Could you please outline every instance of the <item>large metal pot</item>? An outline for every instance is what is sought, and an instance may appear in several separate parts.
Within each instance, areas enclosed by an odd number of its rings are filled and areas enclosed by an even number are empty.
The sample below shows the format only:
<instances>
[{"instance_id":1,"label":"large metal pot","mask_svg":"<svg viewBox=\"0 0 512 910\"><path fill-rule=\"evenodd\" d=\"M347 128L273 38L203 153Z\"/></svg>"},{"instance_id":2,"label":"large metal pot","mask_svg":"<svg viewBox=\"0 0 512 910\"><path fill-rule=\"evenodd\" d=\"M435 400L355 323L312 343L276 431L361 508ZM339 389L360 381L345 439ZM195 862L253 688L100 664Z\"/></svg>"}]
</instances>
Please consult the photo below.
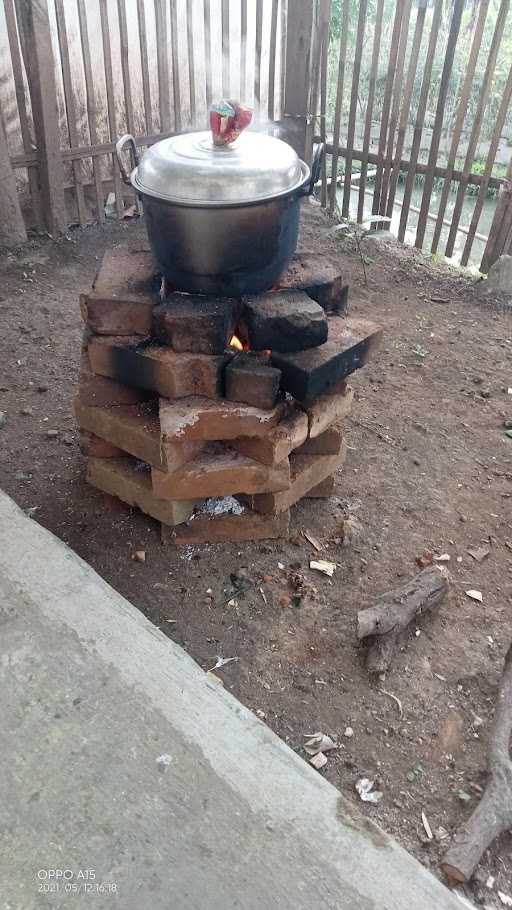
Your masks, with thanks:
<instances>
[{"instance_id":1,"label":"large metal pot","mask_svg":"<svg viewBox=\"0 0 512 910\"><path fill-rule=\"evenodd\" d=\"M266 290L276 282L296 249L301 198L311 194L319 173L324 146L317 147L311 168L301 160L287 143L267 135L248 131L243 133L232 145L215 146L209 132L183 134L160 141L147 150L140 160L133 137L125 134L117 143L116 152L123 180L134 188L143 201L147 230L151 247L162 272L173 286L184 291L236 296ZM121 156L126 148L130 149L135 167L128 175Z\"/></svg>"}]
</instances>

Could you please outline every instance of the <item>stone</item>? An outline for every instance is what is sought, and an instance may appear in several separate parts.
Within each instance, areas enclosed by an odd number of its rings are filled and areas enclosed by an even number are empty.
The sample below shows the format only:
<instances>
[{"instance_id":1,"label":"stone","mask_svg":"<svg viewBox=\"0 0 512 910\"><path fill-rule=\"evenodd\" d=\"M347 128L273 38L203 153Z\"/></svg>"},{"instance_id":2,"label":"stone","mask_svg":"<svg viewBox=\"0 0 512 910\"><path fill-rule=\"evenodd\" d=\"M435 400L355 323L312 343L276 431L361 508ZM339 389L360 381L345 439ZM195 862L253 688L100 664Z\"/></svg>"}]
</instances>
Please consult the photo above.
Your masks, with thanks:
<instances>
[{"instance_id":1,"label":"stone","mask_svg":"<svg viewBox=\"0 0 512 910\"><path fill-rule=\"evenodd\" d=\"M81 361L79 377L78 397L84 405L93 406L110 406L128 404L135 404L146 400L151 396L148 391L121 383L109 378L99 375L91 370L88 353L83 351L81 357Z\"/></svg>"},{"instance_id":2,"label":"stone","mask_svg":"<svg viewBox=\"0 0 512 910\"><path fill-rule=\"evenodd\" d=\"M81 429L79 437L80 450L84 456L89 457L96 458L122 457L125 453L120 448L88 431Z\"/></svg>"},{"instance_id":3,"label":"stone","mask_svg":"<svg viewBox=\"0 0 512 910\"><path fill-rule=\"evenodd\" d=\"M170 530L162 525L162 542L171 542L176 545L198 545L208 543L218 543L250 541L288 537L289 531L289 512L284 511L275 515L266 515L255 512L245 506L241 515L231 514L216 516L194 514L190 520Z\"/></svg>"},{"instance_id":4,"label":"stone","mask_svg":"<svg viewBox=\"0 0 512 910\"><path fill-rule=\"evenodd\" d=\"M345 313L348 307L348 294L349 288L344 278L335 267L316 254L297 253L293 257L286 271L279 279L277 285L278 289L303 290L323 308L326 313L339 315Z\"/></svg>"},{"instance_id":5,"label":"stone","mask_svg":"<svg viewBox=\"0 0 512 910\"><path fill-rule=\"evenodd\" d=\"M24 416L32 416L34 412L32 408L28 406L22 408L20 413Z\"/></svg>"},{"instance_id":6,"label":"stone","mask_svg":"<svg viewBox=\"0 0 512 910\"><path fill-rule=\"evenodd\" d=\"M153 310L159 300L158 296L160 281L152 255L149 251L132 251L122 247L114 247L106 252L91 291L80 296L81 313L85 323L94 333L112 335L149 335L151 331Z\"/></svg>"},{"instance_id":7,"label":"stone","mask_svg":"<svg viewBox=\"0 0 512 910\"><path fill-rule=\"evenodd\" d=\"M290 453L302 444L306 440L308 432L308 418L306 413L298 409L293 409L275 427L271 428L265 436L259 437L242 437L232 441L233 447L239 452L265 464L270 465L278 464L288 457Z\"/></svg>"},{"instance_id":8,"label":"stone","mask_svg":"<svg viewBox=\"0 0 512 910\"><path fill-rule=\"evenodd\" d=\"M287 460L274 467L263 465L259 462L240 454L230 447L219 443L211 443L196 458L172 473L167 473L154 469L152 473L153 492L158 498L184 499L222 496L240 493L250 494L265 491L282 491L290 486L290 466Z\"/></svg>"},{"instance_id":9,"label":"stone","mask_svg":"<svg viewBox=\"0 0 512 910\"><path fill-rule=\"evenodd\" d=\"M272 366L268 357L253 352L237 354L225 368L225 396L227 400L242 402L260 408L269 409L274 407L278 398L281 372Z\"/></svg>"},{"instance_id":10,"label":"stone","mask_svg":"<svg viewBox=\"0 0 512 910\"><path fill-rule=\"evenodd\" d=\"M311 440L320 436L333 424L345 419L351 412L354 394L352 387L342 381L331 391L320 396L310 403L302 405L308 417L309 429L309 436Z\"/></svg>"},{"instance_id":11,"label":"stone","mask_svg":"<svg viewBox=\"0 0 512 910\"><path fill-rule=\"evenodd\" d=\"M346 443L339 455L324 456L302 455L291 454L290 459L291 482L289 489L283 492L267 493L252 496L249 503L254 510L265 513L273 513L285 511L305 496L322 481L331 475L343 463L346 452Z\"/></svg>"},{"instance_id":12,"label":"stone","mask_svg":"<svg viewBox=\"0 0 512 910\"><path fill-rule=\"evenodd\" d=\"M343 431L341 421L337 421L321 433L312 438L308 438L296 451L296 455L335 455L340 453L343 439Z\"/></svg>"},{"instance_id":13,"label":"stone","mask_svg":"<svg viewBox=\"0 0 512 910\"><path fill-rule=\"evenodd\" d=\"M191 397L175 401L160 399L160 422L163 441L214 440L231 440L241 436L264 436L280 421L285 411L285 404L280 401L271 411L243 404L221 400L216 401L201 397Z\"/></svg>"},{"instance_id":14,"label":"stone","mask_svg":"<svg viewBox=\"0 0 512 910\"><path fill-rule=\"evenodd\" d=\"M141 342L135 338L111 337L98 336L91 339L88 349L91 368L95 373L115 379L122 383L151 391L171 399L199 395L208 398L216 398L220 397L223 368L228 357L189 353L177 353L152 341Z\"/></svg>"},{"instance_id":15,"label":"stone","mask_svg":"<svg viewBox=\"0 0 512 910\"><path fill-rule=\"evenodd\" d=\"M51 439L56 439L59 435L59 431L54 429L50 429L46 431L46 436Z\"/></svg>"},{"instance_id":16,"label":"stone","mask_svg":"<svg viewBox=\"0 0 512 910\"><path fill-rule=\"evenodd\" d=\"M37 388L38 393L44 393L48 391L49 389L48 385L42 383L38 385Z\"/></svg>"},{"instance_id":17,"label":"stone","mask_svg":"<svg viewBox=\"0 0 512 910\"><path fill-rule=\"evenodd\" d=\"M174 471L190 461L200 453L203 447L202 442L168 442L161 439L157 402L150 402L140 405L111 407L86 407L78 398L75 402L75 414L81 428L94 434L113 446L149 464L166 471Z\"/></svg>"},{"instance_id":18,"label":"stone","mask_svg":"<svg viewBox=\"0 0 512 910\"><path fill-rule=\"evenodd\" d=\"M328 391L343 379L367 363L382 338L382 329L374 323L362 319L333 317L329 322L329 337L326 343L309 350L303 350L297 353L282 353L272 349L272 363L282 371L281 388L300 401L310 401Z\"/></svg>"},{"instance_id":19,"label":"stone","mask_svg":"<svg viewBox=\"0 0 512 910\"><path fill-rule=\"evenodd\" d=\"M152 490L150 472L133 459L128 457L115 459L111 458L92 458L88 460L86 478L88 483L102 491L116 497L131 506L135 506L148 515L167 525L175 525L187 520L192 513L195 505L194 501L182 501L160 500L155 497Z\"/></svg>"},{"instance_id":20,"label":"stone","mask_svg":"<svg viewBox=\"0 0 512 910\"><path fill-rule=\"evenodd\" d=\"M512 298L512 256L504 254L499 257L491 266L486 280L481 282L476 287L481 296L487 296L491 294L498 294L505 295Z\"/></svg>"},{"instance_id":21,"label":"stone","mask_svg":"<svg viewBox=\"0 0 512 910\"><path fill-rule=\"evenodd\" d=\"M269 349L278 352L297 352L321 345L328 340L328 326L326 316L321 306L314 301L303 291L286 290L278 292L272 291L245 299L237 334L247 342L252 350Z\"/></svg>"},{"instance_id":22,"label":"stone","mask_svg":"<svg viewBox=\"0 0 512 910\"><path fill-rule=\"evenodd\" d=\"M240 305L238 301L231 298L207 296L196 294L173 293L153 311L153 333L158 339L178 352L191 352L207 354L222 354L228 345L234 331Z\"/></svg>"},{"instance_id":23,"label":"stone","mask_svg":"<svg viewBox=\"0 0 512 910\"><path fill-rule=\"evenodd\" d=\"M5 413L6 412L0 411L0 428L6 427L5 426L7 422L7 417Z\"/></svg>"},{"instance_id":24,"label":"stone","mask_svg":"<svg viewBox=\"0 0 512 910\"><path fill-rule=\"evenodd\" d=\"M306 493L304 498L327 498L333 495L335 491L335 475L332 474Z\"/></svg>"}]
</instances>

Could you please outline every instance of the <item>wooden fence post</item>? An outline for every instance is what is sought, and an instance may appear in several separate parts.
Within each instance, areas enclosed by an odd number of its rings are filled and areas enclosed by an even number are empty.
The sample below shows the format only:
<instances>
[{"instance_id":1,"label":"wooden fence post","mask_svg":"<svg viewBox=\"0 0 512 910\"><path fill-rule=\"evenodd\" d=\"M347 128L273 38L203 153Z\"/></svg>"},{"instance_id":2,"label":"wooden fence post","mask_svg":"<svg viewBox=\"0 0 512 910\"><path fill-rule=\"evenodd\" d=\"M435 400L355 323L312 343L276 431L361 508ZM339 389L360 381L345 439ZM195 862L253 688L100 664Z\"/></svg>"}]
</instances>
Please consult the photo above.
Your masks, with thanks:
<instances>
[{"instance_id":1,"label":"wooden fence post","mask_svg":"<svg viewBox=\"0 0 512 910\"><path fill-rule=\"evenodd\" d=\"M494 215L480 267L480 271L487 275L490 268L501 254L508 252L507 246L512 228L512 157L511 157L498 199Z\"/></svg>"},{"instance_id":2,"label":"wooden fence post","mask_svg":"<svg viewBox=\"0 0 512 910\"><path fill-rule=\"evenodd\" d=\"M59 233L66 230L68 222L65 205L63 174L57 106L54 59L52 49L47 0L15 0L19 33L30 93L39 167L39 177L44 220L49 233Z\"/></svg>"},{"instance_id":3,"label":"wooden fence post","mask_svg":"<svg viewBox=\"0 0 512 910\"><path fill-rule=\"evenodd\" d=\"M286 39L286 59L284 111L284 124L286 139L301 158L305 158L308 152L307 145L308 123L310 116L309 106L311 93L312 48L316 44L313 25L316 20L315 11L317 0L296 0L288 5L288 15Z\"/></svg>"},{"instance_id":4,"label":"wooden fence post","mask_svg":"<svg viewBox=\"0 0 512 910\"><path fill-rule=\"evenodd\" d=\"M0 247L14 248L25 242L27 238L24 221L21 211L14 174L11 165L3 122L0 116Z\"/></svg>"}]
</instances>

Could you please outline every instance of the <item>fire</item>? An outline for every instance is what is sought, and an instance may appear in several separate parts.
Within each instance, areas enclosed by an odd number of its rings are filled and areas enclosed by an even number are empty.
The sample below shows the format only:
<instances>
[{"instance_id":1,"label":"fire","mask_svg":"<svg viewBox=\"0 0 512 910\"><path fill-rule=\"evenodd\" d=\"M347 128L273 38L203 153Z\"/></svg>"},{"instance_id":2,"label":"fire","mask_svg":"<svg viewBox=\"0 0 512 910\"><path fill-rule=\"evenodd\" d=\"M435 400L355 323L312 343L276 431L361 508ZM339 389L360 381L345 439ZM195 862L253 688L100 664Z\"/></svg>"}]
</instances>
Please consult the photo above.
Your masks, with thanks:
<instances>
[{"instance_id":1,"label":"fire","mask_svg":"<svg viewBox=\"0 0 512 910\"><path fill-rule=\"evenodd\" d=\"M248 349L248 346L244 346L243 342L235 335L233 335L230 341L229 346L234 349L240 352Z\"/></svg>"}]
</instances>

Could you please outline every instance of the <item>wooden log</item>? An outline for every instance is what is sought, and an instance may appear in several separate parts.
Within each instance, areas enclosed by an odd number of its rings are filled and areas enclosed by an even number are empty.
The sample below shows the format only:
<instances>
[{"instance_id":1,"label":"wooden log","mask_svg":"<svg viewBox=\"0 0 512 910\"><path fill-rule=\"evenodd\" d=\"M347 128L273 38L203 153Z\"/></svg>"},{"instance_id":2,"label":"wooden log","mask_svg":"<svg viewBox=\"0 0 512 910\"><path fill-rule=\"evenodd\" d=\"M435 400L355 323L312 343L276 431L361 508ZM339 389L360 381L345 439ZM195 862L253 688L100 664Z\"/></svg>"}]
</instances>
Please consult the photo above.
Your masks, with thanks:
<instances>
[{"instance_id":1,"label":"wooden log","mask_svg":"<svg viewBox=\"0 0 512 910\"><path fill-rule=\"evenodd\" d=\"M2 119L0 117L0 247L14 248L24 243L27 239L26 231L18 196L15 179L8 154L7 141Z\"/></svg>"},{"instance_id":2,"label":"wooden log","mask_svg":"<svg viewBox=\"0 0 512 910\"><path fill-rule=\"evenodd\" d=\"M428 46L423 71L423 77L413 133L413 139L400 217L398 236L400 243L404 240L416 172L419 172L418 161L422 134L429 92L432 69L438 38L440 24L442 16L443 4L442 0L436 0L434 10Z\"/></svg>"},{"instance_id":3,"label":"wooden log","mask_svg":"<svg viewBox=\"0 0 512 910\"><path fill-rule=\"evenodd\" d=\"M434 168L437 161L445 108L448 93L456 46L459 34L465 0L454 0L452 18L446 47L432 134L428 160L428 168L424 184L415 241L415 247L422 249L425 232L427 217L429 211L434 177Z\"/></svg>"},{"instance_id":4,"label":"wooden log","mask_svg":"<svg viewBox=\"0 0 512 910\"><path fill-rule=\"evenodd\" d=\"M426 569L397 589L383 594L374 606L357 612L357 636L359 640L370 637L374 638L367 653L367 669L373 673L384 673L388 669L397 646L400 633L417 617L436 608L443 600L448 590L448 576L446 571L437 566L433 566Z\"/></svg>"},{"instance_id":5,"label":"wooden log","mask_svg":"<svg viewBox=\"0 0 512 910\"><path fill-rule=\"evenodd\" d=\"M363 149L361 159L357 220L360 224L363 220L365 192L368 166L368 160L376 83L379 59L383 17L384 0L377 0L377 6L374 30L374 36L372 52L372 58L369 79L368 96L363 139Z\"/></svg>"},{"instance_id":6,"label":"wooden log","mask_svg":"<svg viewBox=\"0 0 512 910\"><path fill-rule=\"evenodd\" d=\"M453 172L461 134L467 114L467 108L474 77L490 0L481 0L478 16L469 57L467 62L465 75L453 131L447 165L447 172L443 186L438 209L438 217L434 232L431 249L432 254L437 251L450 190Z\"/></svg>"},{"instance_id":7,"label":"wooden log","mask_svg":"<svg viewBox=\"0 0 512 910\"><path fill-rule=\"evenodd\" d=\"M55 63L52 50L51 34L47 0L15 0L18 27L30 94L39 168L42 207L47 229L52 233L60 233L67 229L68 221L65 204L63 182L63 171L60 144L55 76Z\"/></svg>"},{"instance_id":8,"label":"wooden log","mask_svg":"<svg viewBox=\"0 0 512 910\"><path fill-rule=\"evenodd\" d=\"M472 876L484 852L497 837L512 827L512 764L509 751L512 728L512 644L506 654L503 672L498 692L493 728L490 736L488 766L490 777L480 802L468 820L460 827L455 840L446 853L441 864L442 870L451 885L467 882Z\"/></svg>"}]
</instances>

